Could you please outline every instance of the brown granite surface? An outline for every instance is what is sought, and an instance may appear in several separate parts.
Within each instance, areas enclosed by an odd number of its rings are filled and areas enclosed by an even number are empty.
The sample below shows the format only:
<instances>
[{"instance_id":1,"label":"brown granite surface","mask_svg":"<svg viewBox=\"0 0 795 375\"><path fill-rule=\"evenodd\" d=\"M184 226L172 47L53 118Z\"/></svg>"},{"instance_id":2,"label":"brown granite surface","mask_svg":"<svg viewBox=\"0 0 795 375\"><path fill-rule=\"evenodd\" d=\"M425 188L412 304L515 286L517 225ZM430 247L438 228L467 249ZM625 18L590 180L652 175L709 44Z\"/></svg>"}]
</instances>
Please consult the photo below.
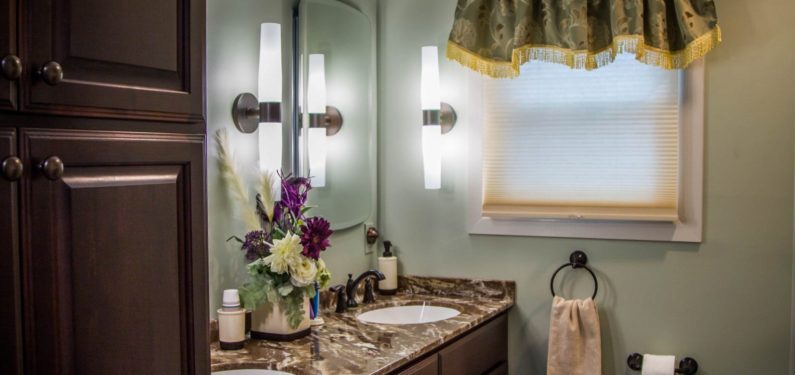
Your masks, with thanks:
<instances>
[{"instance_id":1,"label":"brown granite surface","mask_svg":"<svg viewBox=\"0 0 795 375\"><path fill-rule=\"evenodd\" d=\"M211 361L212 371L253 368L279 370L298 375L335 374L386 374L464 334L479 324L510 308L515 300L515 282L401 276L399 282L399 293L393 296L378 296L375 303L358 307L341 314L335 313L333 309L333 298L324 298L321 316L325 319L325 325L313 327L310 336L290 342L276 342L260 340L249 340L244 349L236 351L221 351L216 341L211 344ZM451 307L459 310L461 314L448 320L418 325L385 325L362 323L355 318L359 313L388 306L423 304Z\"/></svg>"}]
</instances>

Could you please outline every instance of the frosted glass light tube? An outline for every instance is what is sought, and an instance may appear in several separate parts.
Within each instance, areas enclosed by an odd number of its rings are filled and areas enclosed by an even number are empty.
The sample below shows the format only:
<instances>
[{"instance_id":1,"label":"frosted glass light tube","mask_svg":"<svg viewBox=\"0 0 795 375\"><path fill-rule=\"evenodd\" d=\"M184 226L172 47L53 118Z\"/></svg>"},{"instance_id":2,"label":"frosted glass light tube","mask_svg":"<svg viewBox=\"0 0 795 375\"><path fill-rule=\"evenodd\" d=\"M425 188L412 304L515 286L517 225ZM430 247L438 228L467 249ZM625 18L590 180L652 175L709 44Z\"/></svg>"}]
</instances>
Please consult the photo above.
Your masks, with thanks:
<instances>
[{"instance_id":1,"label":"frosted glass light tube","mask_svg":"<svg viewBox=\"0 0 795 375\"><path fill-rule=\"evenodd\" d=\"M421 88L422 110L439 110L441 105L439 69L438 58L438 50L436 46L426 46L422 48Z\"/></svg>"},{"instance_id":2,"label":"frosted glass light tube","mask_svg":"<svg viewBox=\"0 0 795 375\"><path fill-rule=\"evenodd\" d=\"M323 54L310 54L308 68L309 73L307 85L308 85L307 91L307 109L309 114L325 114L327 102L326 93L325 64L325 59Z\"/></svg>"},{"instance_id":3,"label":"frosted glass light tube","mask_svg":"<svg viewBox=\"0 0 795 375\"><path fill-rule=\"evenodd\" d=\"M311 178L312 187L324 187L326 183L326 169L327 143L326 128L308 128L308 146L309 168L309 175Z\"/></svg>"},{"instance_id":4,"label":"frosted glass light tube","mask_svg":"<svg viewBox=\"0 0 795 375\"><path fill-rule=\"evenodd\" d=\"M261 102L282 102L282 72L281 39L281 25L276 23L262 23L260 31L259 68L258 75L258 100Z\"/></svg>"},{"instance_id":5,"label":"frosted glass light tube","mask_svg":"<svg viewBox=\"0 0 795 375\"><path fill-rule=\"evenodd\" d=\"M440 125L426 125L422 127L422 145L425 189L440 189L441 185L441 161L442 157L441 150L442 133Z\"/></svg>"},{"instance_id":6,"label":"frosted glass light tube","mask_svg":"<svg viewBox=\"0 0 795 375\"><path fill-rule=\"evenodd\" d=\"M281 25L276 23L262 23L260 30L259 68L258 75L258 101L263 102L282 102L282 72L281 39ZM277 172L282 166L282 155L283 139L281 123L261 123L258 128L259 165L261 171Z\"/></svg>"}]
</instances>

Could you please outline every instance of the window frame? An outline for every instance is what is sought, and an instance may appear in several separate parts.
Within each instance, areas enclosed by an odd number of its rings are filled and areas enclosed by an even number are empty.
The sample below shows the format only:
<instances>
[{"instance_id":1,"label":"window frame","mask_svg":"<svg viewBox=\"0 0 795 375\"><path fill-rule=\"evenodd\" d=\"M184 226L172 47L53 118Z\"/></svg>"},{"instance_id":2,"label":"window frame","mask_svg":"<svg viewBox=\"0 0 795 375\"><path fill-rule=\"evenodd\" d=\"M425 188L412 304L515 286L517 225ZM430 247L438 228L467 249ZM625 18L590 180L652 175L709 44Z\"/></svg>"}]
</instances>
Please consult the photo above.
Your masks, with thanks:
<instances>
[{"instance_id":1,"label":"window frame","mask_svg":"<svg viewBox=\"0 0 795 375\"><path fill-rule=\"evenodd\" d=\"M704 95L705 65L702 59L693 63L679 75L681 91L680 102L680 176L679 213L680 221L674 222L587 220L565 219L525 219L503 218L495 219L483 216L483 183L482 136L484 120L483 83L484 77L471 72L467 80L471 123L468 127L468 141L469 157L467 226L469 234L491 235L580 238L684 242L701 242L703 229L703 176L704 154Z\"/></svg>"}]
</instances>

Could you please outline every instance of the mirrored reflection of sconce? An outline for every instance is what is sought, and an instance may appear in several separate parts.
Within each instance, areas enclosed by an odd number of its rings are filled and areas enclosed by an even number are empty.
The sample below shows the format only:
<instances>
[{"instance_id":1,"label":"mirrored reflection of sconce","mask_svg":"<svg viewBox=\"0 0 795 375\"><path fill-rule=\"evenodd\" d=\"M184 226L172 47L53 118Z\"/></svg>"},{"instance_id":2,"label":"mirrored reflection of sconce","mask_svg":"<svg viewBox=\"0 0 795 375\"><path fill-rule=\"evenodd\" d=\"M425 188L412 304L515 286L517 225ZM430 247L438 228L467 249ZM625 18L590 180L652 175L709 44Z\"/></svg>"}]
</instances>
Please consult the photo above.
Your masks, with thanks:
<instances>
[{"instance_id":1,"label":"mirrored reflection of sconce","mask_svg":"<svg viewBox=\"0 0 795 375\"><path fill-rule=\"evenodd\" d=\"M282 91L281 25L276 23L262 23L260 31L260 40L258 82L258 98L249 92L238 95L233 104L232 116L237 129L244 133L252 133L258 129L260 169L264 171L276 171L282 168L282 146L283 140L281 111Z\"/></svg>"},{"instance_id":2,"label":"mirrored reflection of sconce","mask_svg":"<svg viewBox=\"0 0 795 375\"><path fill-rule=\"evenodd\" d=\"M327 137L338 133L343 123L342 117L338 109L327 105L327 95L325 73L325 56L321 54L310 54L308 66L307 97L307 112L309 116L308 137L308 152L309 174L312 178L312 186L317 187L325 187L326 181Z\"/></svg>"},{"instance_id":3,"label":"mirrored reflection of sconce","mask_svg":"<svg viewBox=\"0 0 795 375\"><path fill-rule=\"evenodd\" d=\"M442 135L452 130L456 122L456 113L451 105L441 102L438 56L438 50L436 46L424 46L422 50L421 93L421 98L423 117L422 146L425 189L441 189Z\"/></svg>"}]
</instances>

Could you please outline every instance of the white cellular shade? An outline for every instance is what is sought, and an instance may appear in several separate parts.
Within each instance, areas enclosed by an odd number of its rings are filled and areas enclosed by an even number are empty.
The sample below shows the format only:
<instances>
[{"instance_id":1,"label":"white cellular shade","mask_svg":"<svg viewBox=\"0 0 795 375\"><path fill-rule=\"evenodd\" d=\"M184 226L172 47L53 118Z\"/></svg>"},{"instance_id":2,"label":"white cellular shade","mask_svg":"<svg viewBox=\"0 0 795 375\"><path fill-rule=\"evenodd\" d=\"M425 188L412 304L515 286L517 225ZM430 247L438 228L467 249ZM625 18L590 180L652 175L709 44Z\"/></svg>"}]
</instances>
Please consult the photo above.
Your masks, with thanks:
<instances>
[{"instance_id":1,"label":"white cellular shade","mask_svg":"<svg viewBox=\"0 0 795 375\"><path fill-rule=\"evenodd\" d=\"M442 134L440 125L426 125L422 127L422 144L423 154L424 180L426 189L439 189L441 186L441 140Z\"/></svg>"},{"instance_id":2,"label":"white cellular shade","mask_svg":"<svg viewBox=\"0 0 795 375\"><path fill-rule=\"evenodd\" d=\"M679 73L637 63L631 56L619 56L614 64L592 71L581 71L554 64L532 63L523 65L519 78L512 80L487 80L484 84L483 215L496 218L526 218L678 221L679 181Z\"/></svg>"},{"instance_id":3,"label":"white cellular shade","mask_svg":"<svg viewBox=\"0 0 795 375\"><path fill-rule=\"evenodd\" d=\"M421 98L422 110L439 110L441 105L440 92L440 84L438 58L438 50L436 46L424 46L422 50L421 83Z\"/></svg>"},{"instance_id":4,"label":"white cellular shade","mask_svg":"<svg viewBox=\"0 0 795 375\"><path fill-rule=\"evenodd\" d=\"M311 178L312 187L324 187L326 180L327 137L325 128L308 128L308 145L307 145L309 152L308 158L309 164L309 175Z\"/></svg>"},{"instance_id":5,"label":"white cellular shade","mask_svg":"<svg viewBox=\"0 0 795 375\"><path fill-rule=\"evenodd\" d=\"M258 99L262 102L282 102L282 72L281 49L281 25L276 23L261 23L260 38L258 86Z\"/></svg>"},{"instance_id":6,"label":"white cellular shade","mask_svg":"<svg viewBox=\"0 0 795 375\"><path fill-rule=\"evenodd\" d=\"M326 95L325 62L325 58L323 54L310 54L309 57L307 99L308 114L325 114L327 102Z\"/></svg>"}]
</instances>

